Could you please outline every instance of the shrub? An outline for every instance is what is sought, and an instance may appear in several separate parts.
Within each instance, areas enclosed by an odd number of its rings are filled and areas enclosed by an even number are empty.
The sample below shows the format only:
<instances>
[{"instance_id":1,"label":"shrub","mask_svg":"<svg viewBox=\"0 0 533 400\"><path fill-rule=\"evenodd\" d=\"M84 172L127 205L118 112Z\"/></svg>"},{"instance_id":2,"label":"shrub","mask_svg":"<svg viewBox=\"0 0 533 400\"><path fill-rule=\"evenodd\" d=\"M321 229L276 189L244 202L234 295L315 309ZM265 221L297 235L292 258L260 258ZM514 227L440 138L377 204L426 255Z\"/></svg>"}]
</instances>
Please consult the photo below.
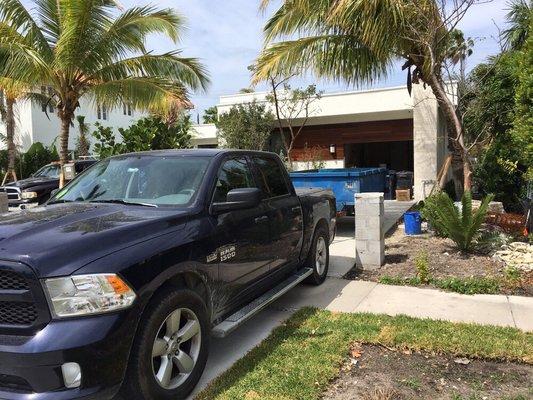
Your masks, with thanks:
<instances>
[{"instance_id":1,"label":"shrub","mask_svg":"<svg viewBox=\"0 0 533 400\"><path fill-rule=\"evenodd\" d=\"M415 264L417 272L417 275L420 280L423 284L430 284L429 263L428 256L427 252L421 252L415 259Z\"/></svg>"},{"instance_id":2,"label":"shrub","mask_svg":"<svg viewBox=\"0 0 533 400\"><path fill-rule=\"evenodd\" d=\"M463 294L491 294L498 293L500 289L500 282L498 279L489 277L480 277L458 278L452 277L450 278L445 278L432 281L433 284L440 289L447 290Z\"/></svg>"},{"instance_id":3,"label":"shrub","mask_svg":"<svg viewBox=\"0 0 533 400\"><path fill-rule=\"evenodd\" d=\"M473 246L474 240L479 233L480 228L485 218L489 204L492 200L493 196L489 195L483 199L479 208L475 213L472 210L472 199L471 192L466 191L462 198L462 204L461 211L457 208L452 200L446 193L441 192L437 194L430 201L426 201L424 212L425 217L434 229L454 241L458 248L462 251L470 251Z\"/></svg>"}]
</instances>

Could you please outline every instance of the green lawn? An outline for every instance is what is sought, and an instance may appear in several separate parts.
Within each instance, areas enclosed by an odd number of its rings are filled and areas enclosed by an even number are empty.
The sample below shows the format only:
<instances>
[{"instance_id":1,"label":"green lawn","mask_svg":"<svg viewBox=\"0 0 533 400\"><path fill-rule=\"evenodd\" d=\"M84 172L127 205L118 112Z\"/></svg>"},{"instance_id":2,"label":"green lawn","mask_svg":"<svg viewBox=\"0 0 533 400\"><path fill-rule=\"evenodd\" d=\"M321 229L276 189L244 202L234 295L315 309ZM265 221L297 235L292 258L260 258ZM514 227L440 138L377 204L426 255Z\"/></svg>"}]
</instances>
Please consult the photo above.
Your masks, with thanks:
<instances>
[{"instance_id":1,"label":"green lawn","mask_svg":"<svg viewBox=\"0 0 533 400\"><path fill-rule=\"evenodd\" d=\"M463 356L533 363L533 334L527 334L515 329L417 319L404 316L391 317L382 315L332 313L327 311L308 308L299 311L284 324L273 331L269 337L236 363L199 394L198 399L318 399L331 380L338 375L341 363L348 355L350 346L354 341L415 350L424 350Z\"/></svg>"}]
</instances>

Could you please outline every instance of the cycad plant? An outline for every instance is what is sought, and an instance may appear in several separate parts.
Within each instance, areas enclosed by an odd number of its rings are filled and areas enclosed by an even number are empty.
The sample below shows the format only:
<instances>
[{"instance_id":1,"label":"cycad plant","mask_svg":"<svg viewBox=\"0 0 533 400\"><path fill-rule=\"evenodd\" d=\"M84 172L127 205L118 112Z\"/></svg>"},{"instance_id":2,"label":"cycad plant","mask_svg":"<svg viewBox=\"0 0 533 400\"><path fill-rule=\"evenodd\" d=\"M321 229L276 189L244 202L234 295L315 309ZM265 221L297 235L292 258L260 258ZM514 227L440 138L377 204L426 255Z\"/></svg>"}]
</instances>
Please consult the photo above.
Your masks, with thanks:
<instances>
[{"instance_id":1,"label":"cycad plant","mask_svg":"<svg viewBox=\"0 0 533 400\"><path fill-rule=\"evenodd\" d=\"M153 34L162 34L177 43L181 37L183 18L171 9L157 9L151 6L138 6L123 11L114 0L34 0L30 3L22 0L1 0L0 5L0 77L7 77L21 82L39 87L43 85L49 86L51 95L49 100L57 109L57 114L61 121L60 136L60 162L65 163L68 157L69 130L82 96L93 101L94 106L121 107L125 103L137 109L148 110L165 106L170 98L188 105L188 90L204 89L208 82L207 73L197 59L183 57L178 50L156 55L145 47L146 39Z\"/></svg>"},{"instance_id":2,"label":"cycad plant","mask_svg":"<svg viewBox=\"0 0 533 400\"><path fill-rule=\"evenodd\" d=\"M437 231L453 240L461 251L470 251L479 232L481 226L486 216L489 204L493 200L493 195L489 195L483 199L478 210L474 213L472 207L472 197L471 192L465 191L461 200L462 206L460 211L455 205L453 201L446 193L442 192L435 194L431 201L425 203L425 207L424 214L428 221Z\"/></svg>"}]
</instances>

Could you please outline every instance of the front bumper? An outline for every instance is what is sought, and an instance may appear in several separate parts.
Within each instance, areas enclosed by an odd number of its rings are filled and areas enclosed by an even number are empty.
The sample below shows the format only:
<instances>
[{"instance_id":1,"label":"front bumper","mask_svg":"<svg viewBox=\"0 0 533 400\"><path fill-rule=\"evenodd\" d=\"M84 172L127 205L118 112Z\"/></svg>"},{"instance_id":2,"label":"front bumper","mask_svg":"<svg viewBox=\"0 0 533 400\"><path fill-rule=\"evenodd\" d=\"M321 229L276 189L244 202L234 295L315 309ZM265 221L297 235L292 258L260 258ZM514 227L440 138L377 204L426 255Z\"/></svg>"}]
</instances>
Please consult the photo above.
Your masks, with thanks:
<instances>
[{"instance_id":1,"label":"front bumper","mask_svg":"<svg viewBox=\"0 0 533 400\"><path fill-rule=\"evenodd\" d=\"M137 322L133 317L135 310L131 309L126 312L75 319L53 321L32 337L5 335L0 335L0 400L56 400L79 399L104 399L113 397L119 389L124 376ZM75 362L80 365L82 373L81 386L75 389L65 388L61 367L66 362Z\"/></svg>"}]
</instances>

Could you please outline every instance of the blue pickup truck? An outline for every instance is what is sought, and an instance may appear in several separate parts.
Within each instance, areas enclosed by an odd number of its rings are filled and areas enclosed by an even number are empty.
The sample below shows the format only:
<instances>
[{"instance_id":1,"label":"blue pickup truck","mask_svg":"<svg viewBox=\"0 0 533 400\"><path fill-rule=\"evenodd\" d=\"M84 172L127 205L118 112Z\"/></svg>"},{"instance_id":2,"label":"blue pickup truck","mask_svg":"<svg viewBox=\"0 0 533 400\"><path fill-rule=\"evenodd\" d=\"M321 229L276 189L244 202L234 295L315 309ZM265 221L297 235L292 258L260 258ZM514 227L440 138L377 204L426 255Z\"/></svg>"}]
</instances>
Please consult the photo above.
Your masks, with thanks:
<instances>
[{"instance_id":1,"label":"blue pickup truck","mask_svg":"<svg viewBox=\"0 0 533 400\"><path fill-rule=\"evenodd\" d=\"M303 280L318 286L326 278L329 262L329 246L335 235L335 199L330 190L306 190L296 193L282 162L274 153L208 149L137 153L113 157L97 163L55 194L46 205L19 213L0 216L0 398L14 400L106 399L118 395L126 399L185 399L202 375L208 355L209 335L224 336L279 296Z\"/></svg>"}]
</instances>

